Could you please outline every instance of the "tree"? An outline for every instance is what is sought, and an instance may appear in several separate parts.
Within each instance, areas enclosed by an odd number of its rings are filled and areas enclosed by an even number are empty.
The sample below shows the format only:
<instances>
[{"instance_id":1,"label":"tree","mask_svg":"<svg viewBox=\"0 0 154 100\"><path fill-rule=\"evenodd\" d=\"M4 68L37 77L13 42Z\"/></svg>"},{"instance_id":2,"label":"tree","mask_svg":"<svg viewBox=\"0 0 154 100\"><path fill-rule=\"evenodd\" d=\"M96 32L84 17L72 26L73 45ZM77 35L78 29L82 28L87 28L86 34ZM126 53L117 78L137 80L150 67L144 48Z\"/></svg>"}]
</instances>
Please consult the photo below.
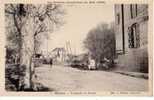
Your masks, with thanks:
<instances>
[{"instance_id":1,"label":"tree","mask_svg":"<svg viewBox=\"0 0 154 100\"><path fill-rule=\"evenodd\" d=\"M34 65L32 61L32 59L35 53L36 49L36 44L38 43L37 38L40 34L44 35L48 35L45 33L49 32L53 32L53 26L59 27L60 26L63 24L61 19L64 13L64 11L61 6L62 5L52 4L39 4L35 5L31 4L7 4L5 5L6 27L7 35L11 37L9 38L19 38L15 41L17 41L19 53L20 61L20 68L24 68L25 66L25 75L19 82L19 88L23 87L23 89L28 89L32 88L32 70L34 70Z\"/></svg>"},{"instance_id":2,"label":"tree","mask_svg":"<svg viewBox=\"0 0 154 100\"><path fill-rule=\"evenodd\" d=\"M115 38L114 29L112 28L113 27L109 28L108 24L103 23L99 25L95 28L89 31L87 36L85 40L84 41L84 46L88 51L90 54L91 58L95 60L96 64L96 68L97 67L97 63L98 63L105 58L112 60L114 59L115 53Z\"/></svg>"}]
</instances>

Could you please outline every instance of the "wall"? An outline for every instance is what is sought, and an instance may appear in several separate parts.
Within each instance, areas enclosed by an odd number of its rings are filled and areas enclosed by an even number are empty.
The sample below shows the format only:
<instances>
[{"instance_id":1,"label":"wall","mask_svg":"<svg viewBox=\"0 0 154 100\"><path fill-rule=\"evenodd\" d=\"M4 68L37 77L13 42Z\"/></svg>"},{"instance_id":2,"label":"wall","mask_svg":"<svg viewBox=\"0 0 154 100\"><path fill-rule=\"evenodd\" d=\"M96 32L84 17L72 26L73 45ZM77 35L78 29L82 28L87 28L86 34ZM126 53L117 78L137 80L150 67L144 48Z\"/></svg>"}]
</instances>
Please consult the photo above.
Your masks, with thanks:
<instances>
[{"instance_id":1,"label":"wall","mask_svg":"<svg viewBox=\"0 0 154 100\"><path fill-rule=\"evenodd\" d=\"M130 5L126 4L128 5L124 5L124 24L125 32L124 30L125 40L125 54L119 55L118 54L117 63L117 70L133 71L142 72L148 72L148 59L147 44L148 26L148 20L147 18L148 14L147 9L147 5L137 5L139 12L137 9L138 15L138 16L132 19L131 16L130 9ZM129 48L128 35L128 27L135 23L138 23L139 25L139 31L140 43L140 47L136 48ZM121 42L124 42L120 40L122 39L121 38L122 32L121 26L122 28L121 23L116 27L116 45L121 45L122 47ZM121 5L115 5L115 23L117 23L117 18L116 14L119 13L120 13L120 17L121 15L120 9L119 9ZM118 50L120 46L116 46L116 50Z\"/></svg>"},{"instance_id":2,"label":"wall","mask_svg":"<svg viewBox=\"0 0 154 100\"><path fill-rule=\"evenodd\" d=\"M116 19L115 24L115 28L116 36L115 34L116 42L116 51L119 53L123 52L122 51L123 46L122 45L122 23L121 18L122 20L121 11L121 6L119 5L115 5L115 21ZM116 14L119 14L119 24L118 21L118 15Z\"/></svg>"}]
</instances>

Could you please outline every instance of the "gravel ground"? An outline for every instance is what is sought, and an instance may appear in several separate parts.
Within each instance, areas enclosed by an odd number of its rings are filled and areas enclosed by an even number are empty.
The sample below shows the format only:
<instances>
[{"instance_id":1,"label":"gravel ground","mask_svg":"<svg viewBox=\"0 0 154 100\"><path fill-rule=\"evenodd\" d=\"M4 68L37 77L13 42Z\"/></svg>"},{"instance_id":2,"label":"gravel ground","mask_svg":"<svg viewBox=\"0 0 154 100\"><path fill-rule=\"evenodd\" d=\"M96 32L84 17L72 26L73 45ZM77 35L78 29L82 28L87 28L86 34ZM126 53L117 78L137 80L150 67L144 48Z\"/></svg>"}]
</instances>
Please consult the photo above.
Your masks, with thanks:
<instances>
[{"instance_id":1,"label":"gravel ground","mask_svg":"<svg viewBox=\"0 0 154 100\"><path fill-rule=\"evenodd\" d=\"M41 67L37 67L36 70L37 80L34 80L40 83L54 91L148 91L148 79L137 78L119 74L117 73L102 71L97 71L95 70L91 71L85 70L81 70L67 66L59 66L53 65L52 68L48 65L42 65Z\"/></svg>"}]
</instances>

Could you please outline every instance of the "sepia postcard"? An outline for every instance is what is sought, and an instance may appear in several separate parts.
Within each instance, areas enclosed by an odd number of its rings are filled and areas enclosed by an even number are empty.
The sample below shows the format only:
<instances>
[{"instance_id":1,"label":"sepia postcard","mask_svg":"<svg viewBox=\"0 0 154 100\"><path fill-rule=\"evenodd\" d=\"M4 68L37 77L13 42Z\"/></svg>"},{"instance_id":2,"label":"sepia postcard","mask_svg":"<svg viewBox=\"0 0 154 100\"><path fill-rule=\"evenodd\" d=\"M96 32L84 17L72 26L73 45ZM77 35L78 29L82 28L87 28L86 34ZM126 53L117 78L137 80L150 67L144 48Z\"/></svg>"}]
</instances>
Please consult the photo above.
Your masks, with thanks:
<instances>
[{"instance_id":1,"label":"sepia postcard","mask_svg":"<svg viewBox=\"0 0 154 100\"><path fill-rule=\"evenodd\" d=\"M152 50L153 34L153 1L151 0L0 0L0 49L0 96L153 96L153 54Z\"/></svg>"}]
</instances>

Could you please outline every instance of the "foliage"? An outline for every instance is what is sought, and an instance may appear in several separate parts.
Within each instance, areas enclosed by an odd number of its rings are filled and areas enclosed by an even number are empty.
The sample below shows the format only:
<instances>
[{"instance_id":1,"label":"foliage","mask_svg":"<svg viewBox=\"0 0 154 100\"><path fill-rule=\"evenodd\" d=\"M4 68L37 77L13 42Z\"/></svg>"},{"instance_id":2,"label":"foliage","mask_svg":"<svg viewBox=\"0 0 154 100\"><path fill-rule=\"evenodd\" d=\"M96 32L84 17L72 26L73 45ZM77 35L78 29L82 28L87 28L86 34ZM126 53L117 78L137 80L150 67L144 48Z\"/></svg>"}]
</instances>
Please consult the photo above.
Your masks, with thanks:
<instances>
[{"instance_id":1,"label":"foliage","mask_svg":"<svg viewBox=\"0 0 154 100\"><path fill-rule=\"evenodd\" d=\"M114 30L113 28L109 28L108 24L103 23L99 25L95 28L89 31L87 36L84 42L84 45L86 49L87 49L90 54L91 58L95 60L97 64L98 63L100 62L105 58L112 60L113 60L113 59L115 55L115 37Z\"/></svg>"},{"instance_id":2,"label":"foliage","mask_svg":"<svg viewBox=\"0 0 154 100\"><path fill-rule=\"evenodd\" d=\"M34 27L33 31L34 38L35 36L36 48L38 47L41 42L38 40L40 32L42 34L43 32L43 35L40 36L43 36L48 37L48 33L52 33L55 28L59 28L60 26L64 24L63 18L62 18L65 13L65 12L61 5L51 4L39 4L35 5L31 4L6 4L5 7L5 13L6 19L5 17L6 24L6 26L5 24L7 31L6 29L7 40L9 43L13 43L10 45L16 45L16 46L21 42L20 38L20 34L23 35L21 32L21 31L24 27L24 25L29 18L31 18L33 19L33 23L32 23ZM21 20L23 16L25 17L25 21L23 21Z\"/></svg>"},{"instance_id":3,"label":"foliage","mask_svg":"<svg viewBox=\"0 0 154 100\"><path fill-rule=\"evenodd\" d=\"M21 68L25 68L25 70L20 71L24 73L23 80L20 77L18 83L20 83L17 88L21 88L24 84L24 87L26 84L29 89L31 86L29 88L29 84L32 85L32 77L34 66L32 59L36 51L39 46L38 44L42 43L38 40L38 38L41 34L41 38L43 36L48 37L48 33L52 33L54 28L58 28L59 26L63 25L63 21L62 20L63 14L65 14L63 9L61 9L62 7L61 5L53 4L35 4L37 5L31 4L6 4L5 7L5 17L6 23L5 27L6 27L7 46L13 46L13 45L17 47L16 50L18 51L19 55L19 67ZM17 71L19 72L18 68ZM29 77L24 77L27 76ZM23 81L24 79L24 82L21 81Z\"/></svg>"}]
</instances>

